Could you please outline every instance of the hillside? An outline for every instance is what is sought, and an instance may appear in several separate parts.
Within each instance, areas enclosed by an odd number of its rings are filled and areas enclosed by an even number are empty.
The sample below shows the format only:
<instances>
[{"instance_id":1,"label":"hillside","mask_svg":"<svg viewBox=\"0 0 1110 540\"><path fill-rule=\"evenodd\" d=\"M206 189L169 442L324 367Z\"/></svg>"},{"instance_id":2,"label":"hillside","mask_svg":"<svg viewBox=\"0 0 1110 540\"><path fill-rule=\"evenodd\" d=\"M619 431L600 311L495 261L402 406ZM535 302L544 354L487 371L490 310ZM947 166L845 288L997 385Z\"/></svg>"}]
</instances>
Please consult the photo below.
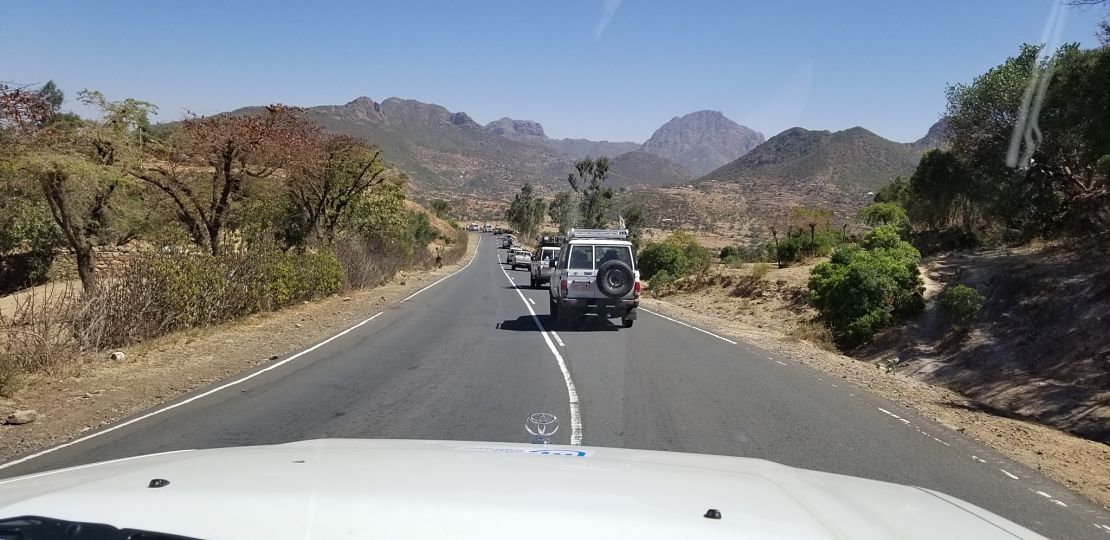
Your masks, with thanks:
<instances>
[{"instance_id":1,"label":"hillside","mask_svg":"<svg viewBox=\"0 0 1110 540\"><path fill-rule=\"evenodd\" d=\"M774 206L781 206L782 201L793 205L793 199L805 204L821 204L852 211L870 200L868 193L891 181L896 176L907 176L911 174L925 149L924 145L899 143L887 140L861 127L836 132L807 130L796 126L778 134L740 158L698 179L697 183L715 183L719 189L740 188L753 199Z\"/></svg>"},{"instance_id":2,"label":"hillside","mask_svg":"<svg viewBox=\"0 0 1110 540\"><path fill-rule=\"evenodd\" d=\"M688 182L694 179L694 175L673 161L642 151L634 151L622 154L612 158L611 176L608 182L612 187L658 187Z\"/></svg>"},{"instance_id":3,"label":"hillside","mask_svg":"<svg viewBox=\"0 0 1110 540\"><path fill-rule=\"evenodd\" d=\"M421 193L449 191L470 193L495 198L504 198L526 181L550 186L565 174L568 160L541 146L515 140L487 131L462 112L452 112L441 106L391 97L379 104L363 96L345 105L311 107L308 112L328 130L360 137L382 148L386 159L399 165L415 180L412 184L414 192Z\"/></svg>"},{"instance_id":4,"label":"hillside","mask_svg":"<svg viewBox=\"0 0 1110 540\"><path fill-rule=\"evenodd\" d=\"M614 156L639 150L641 145L631 142L592 141L594 140L565 138L563 139L548 139L545 144L560 153L571 159L580 159L584 157Z\"/></svg>"},{"instance_id":5,"label":"hillside","mask_svg":"<svg viewBox=\"0 0 1110 540\"><path fill-rule=\"evenodd\" d=\"M675 117L656 130L641 148L645 151L670 159L696 174L705 174L742 156L765 141L763 134L736 123L717 111L702 110L679 117Z\"/></svg>"}]
</instances>

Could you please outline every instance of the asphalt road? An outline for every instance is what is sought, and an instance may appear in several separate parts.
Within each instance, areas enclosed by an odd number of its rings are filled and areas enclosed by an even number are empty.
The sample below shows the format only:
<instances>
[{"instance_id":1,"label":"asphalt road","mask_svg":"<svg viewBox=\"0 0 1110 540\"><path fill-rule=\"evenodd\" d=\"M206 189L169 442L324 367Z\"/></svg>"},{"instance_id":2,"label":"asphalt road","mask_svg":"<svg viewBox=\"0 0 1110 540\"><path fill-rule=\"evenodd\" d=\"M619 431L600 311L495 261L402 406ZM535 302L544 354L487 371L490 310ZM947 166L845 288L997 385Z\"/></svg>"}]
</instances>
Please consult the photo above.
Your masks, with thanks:
<instances>
[{"instance_id":1,"label":"asphalt road","mask_svg":"<svg viewBox=\"0 0 1110 540\"><path fill-rule=\"evenodd\" d=\"M21 462L0 466L0 478L116 458L181 449L277 443L322 437L443 439L529 442L522 423L530 412L554 412L562 425L552 442L703 453L763 458L788 465L926 487L960 497L1052 538L1110 538L1110 515L1037 472L891 402L785 358L643 310L633 329L620 328L619 321L594 320L574 329L559 329L549 320L546 289L529 289L527 272L506 270L503 253L486 233L470 266L387 310L354 329L293 358L282 358L247 380L216 390L236 377L168 404L158 413L101 429L89 437Z\"/></svg>"}]
</instances>

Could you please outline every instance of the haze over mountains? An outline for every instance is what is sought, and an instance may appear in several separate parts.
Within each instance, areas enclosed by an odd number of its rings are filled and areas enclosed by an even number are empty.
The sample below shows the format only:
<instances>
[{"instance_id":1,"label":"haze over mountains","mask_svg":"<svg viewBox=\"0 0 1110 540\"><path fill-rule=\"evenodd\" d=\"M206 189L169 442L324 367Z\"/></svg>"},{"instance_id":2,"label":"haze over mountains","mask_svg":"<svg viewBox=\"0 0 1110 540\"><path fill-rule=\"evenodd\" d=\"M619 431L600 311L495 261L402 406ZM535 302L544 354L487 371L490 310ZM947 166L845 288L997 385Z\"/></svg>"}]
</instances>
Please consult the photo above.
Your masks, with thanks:
<instances>
[{"instance_id":1,"label":"haze over mountains","mask_svg":"<svg viewBox=\"0 0 1110 540\"><path fill-rule=\"evenodd\" d=\"M748 198L764 199L766 194L780 194L791 201L800 195L816 204L851 205L892 178L911 174L923 151L940 145L944 128L940 122L914 144L889 141L861 127L835 132L791 128L765 141L763 134L730 120L722 112L705 110L671 118L644 143L548 138L539 122L504 117L482 126L465 113L418 101L390 97L380 103L363 96L346 104L311 107L307 112L328 130L360 137L381 148L387 160L404 169L412 177L412 188L418 195L507 200L527 181L548 191L569 189L565 178L573 169L573 160L586 156L609 156L613 162L609 184L615 187L644 188L689 184L714 186L713 190L739 190ZM257 108L245 108L233 113L247 113Z\"/></svg>"}]
</instances>

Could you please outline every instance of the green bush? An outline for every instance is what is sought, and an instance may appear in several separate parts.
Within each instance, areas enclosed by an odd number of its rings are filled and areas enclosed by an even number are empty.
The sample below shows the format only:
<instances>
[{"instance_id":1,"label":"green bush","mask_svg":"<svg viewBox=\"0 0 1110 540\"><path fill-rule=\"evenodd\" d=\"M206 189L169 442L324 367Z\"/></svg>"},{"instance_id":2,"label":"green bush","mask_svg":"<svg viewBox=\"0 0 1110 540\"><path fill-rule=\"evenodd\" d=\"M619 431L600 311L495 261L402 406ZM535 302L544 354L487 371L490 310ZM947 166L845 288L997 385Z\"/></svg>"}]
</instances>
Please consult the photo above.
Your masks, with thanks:
<instances>
[{"instance_id":1,"label":"green bush","mask_svg":"<svg viewBox=\"0 0 1110 540\"><path fill-rule=\"evenodd\" d=\"M658 272L665 272L671 276L679 276L684 275L688 262L686 256L680 248L671 244L651 242L641 250L637 259L637 266L641 274L642 279L651 280Z\"/></svg>"},{"instance_id":2,"label":"green bush","mask_svg":"<svg viewBox=\"0 0 1110 540\"><path fill-rule=\"evenodd\" d=\"M650 290L657 291L664 286L674 282L676 278L665 270L660 270L652 276L648 283Z\"/></svg>"},{"instance_id":3,"label":"green bush","mask_svg":"<svg viewBox=\"0 0 1110 540\"><path fill-rule=\"evenodd\" d=\"M719 258L723 261L727 259L734 259L738 257L739 253L738 249L734 246L726 246L721 249L719 254Z\"/></svg>"},{"instance_id":4,"label":"green bush","mask_svg":"<svg viewBox=\"0 0 1110 540\"><path fill-rule=\"evenodd\" d=\"M859 211L858 216L867 224L871 226L878 226L891 225L901 229L907 226L909 221L906 211L898 204L894 202L876 202L865 207Z\"/></svg>"},{"instance_id":5,"label":"green bush","mask_svg":"<svg viewBox=\"0 0 1110 540\"><path fill-rule=\"evenodd\" d=\"M848 244L837 248L828 262L817 265L811 273L809 284L811 300L837 339L847 346L858 345L870 339L876 331L888 325L897 318L921 308L923 304L921 297L922 283L917 266L921 256L912 246L901 240L890 244L888 231L879 228L864 242L872 248L868 249L855 244Z\"/></svg>"},{"instance_id":6,"label":"green bush","mask_svg":"<svg viewBox=\"0 0 1110 540\"><path fill-rule=\"evenodd\" d=\"M946 291L940 300L940 305L945 314L954 321L961 323L967 323L977 317L982 308L984 297L974 288L961 284L953 287Z\"/></svg>"},{"instance_id":7,"label":"green bush","mask_svg":"<svg viewBox=\"0 0 1110 540\"><path fill-rule=\"evenodd\" d=\"M827 229L814 232L812 239L809 232L800 232L779 240L777 244L771 243L765 246L767 260L779 262L786 265L803 261L807 257L821 257L830 255L834 248L845 241L843 234L838 230Z\"/></svg>"}]
</instances>

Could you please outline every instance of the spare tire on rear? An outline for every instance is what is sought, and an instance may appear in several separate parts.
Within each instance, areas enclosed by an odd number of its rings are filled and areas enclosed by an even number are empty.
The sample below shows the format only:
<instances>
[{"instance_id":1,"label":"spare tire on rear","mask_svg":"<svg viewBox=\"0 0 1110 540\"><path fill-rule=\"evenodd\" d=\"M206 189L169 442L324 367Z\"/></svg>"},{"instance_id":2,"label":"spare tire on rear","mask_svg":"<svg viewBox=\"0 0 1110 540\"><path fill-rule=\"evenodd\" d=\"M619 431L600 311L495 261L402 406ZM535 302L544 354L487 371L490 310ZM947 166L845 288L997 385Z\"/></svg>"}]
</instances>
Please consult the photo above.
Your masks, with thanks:
<instances>
[{"instance_id":1,"label":"spare tire on rear","mask_svg":"<svg viewBox=\"0 0 1110 540\"><path fill-rule=\"evenodd\" d=\"M634 283L634 275L630 266L622 261L618 260L612 260L604 263L598 268L596 281L598 290L607 297L614 298L620 298L627 294L633 289Z\"/></svg>"}]
</instances>

